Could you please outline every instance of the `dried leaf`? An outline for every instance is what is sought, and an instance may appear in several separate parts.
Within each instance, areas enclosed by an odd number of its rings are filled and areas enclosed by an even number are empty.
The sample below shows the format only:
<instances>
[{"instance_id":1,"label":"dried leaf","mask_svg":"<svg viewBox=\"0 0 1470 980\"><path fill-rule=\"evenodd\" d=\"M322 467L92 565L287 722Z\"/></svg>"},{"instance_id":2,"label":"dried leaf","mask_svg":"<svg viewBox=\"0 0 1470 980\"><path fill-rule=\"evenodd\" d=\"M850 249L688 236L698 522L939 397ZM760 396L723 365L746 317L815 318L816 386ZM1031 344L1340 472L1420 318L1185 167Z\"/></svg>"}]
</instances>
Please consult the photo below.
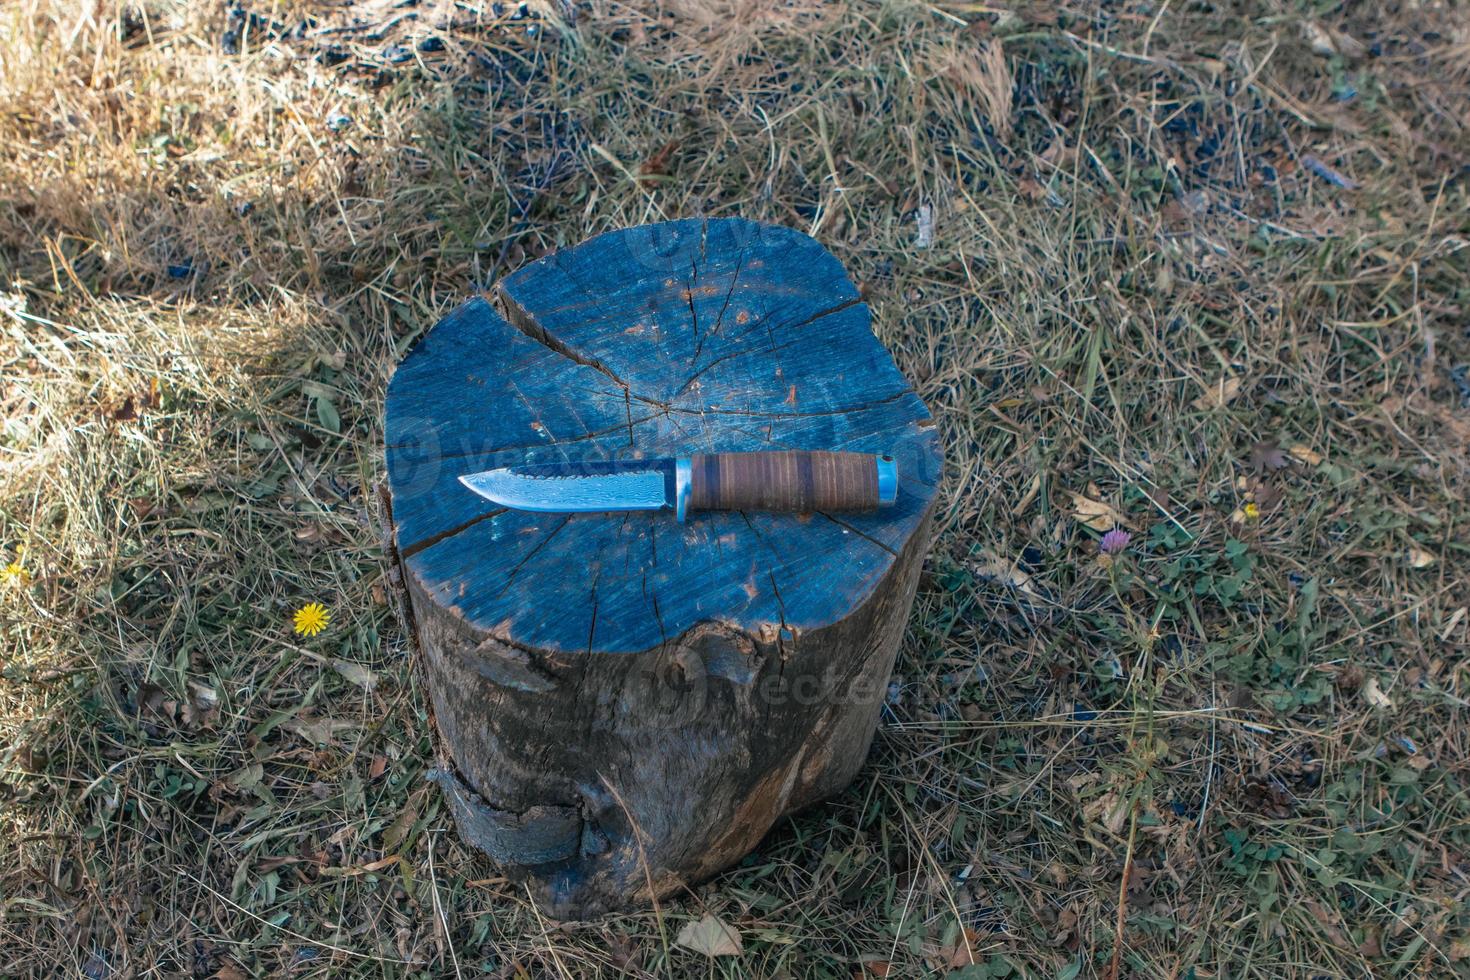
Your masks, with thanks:
<instances>
[{"instance_id":1,"label":"dried leaf","mask_svg":"<svg viewBox=\"0 0 1470 980\"><path fill-rule=\"evenodd\" d=\"M1018 563L1006 561L986 550L980 554L981 560L975 563L973 567L975 574L983 579L1005 585L1031 595L1038 595L1037 591L1032 584L1032 577L1019 567Z\"/></svg>"},{"instance_id":2,"label":"dried leaf","mask_svg":"<svg viewBox=\"0 0 1470 980\"><path fill-rule=\"evenodd\" d=\"M1236 376L1229 376L1223 378L1218 382L1207 389L1204 394L1195 400L1192 404L1195 409L1206 410L1223 407L1235 399L1239 394L1243 384L1242 379Z\"/></svg>"},{"instance_id":3,"label":"dried leaf","mask_svg":"<svg viewBox=\"0 0 1470 980\"><path fill-rule=\"evenodd\" d=\"M1285 468L1288 464L1288 459L1285 451L1275 441L1262 441L1256 443L1252 446L1250 458L1252 467L1260 471L1271 471Z\"/></svg>"},{"instance_id":4,"label":"dried leaf","mask_svg":"<svg viewBox=\"0 0 1470 980\"><path fill-rule=\"evenodd\" d=\"M1249 482L1247 492L1248 499L1256 503L1262 511L1273 510L1282 501L1282 493L1275 485L1264 480L1257 479Z\"/></svg>"},{"instance_id":5,"label":"dried leaf","mask_svg":"<svg viewBox=\"0 0 1470 980\"><path fill-rule=\"evenodd\" d=\"M377 678L369 669L359 664L340 659L333 659L333 667L349 682L368 690L372 689L377 684Z\"/></svg>"},{"instance_id":6,"label":"dried leaf","mask_svg":"<svg viewBox=\"0 0 1470 980\"><path fill-rule=\"evenodd\" d=\"M1293 444L1288 451L1291 456L1305 465L1315 467L1324 461L1325 457L1303 444Z\"/></svg>"},{"instance_id":7,"label":"dried leaf","mask_svg":"<svg viewBox=\"0 0 1470 980\"><path fill-rule=\"evenodd\" d=\"M272 855L261 858L256 865L256 870L261 873L267 873L278 868L300 863L301 859L295 856L287 855Z\"/></svg>"},{"instance_id":8,"label":"dried leaf","mask_svg":"<svg viewBox=\"0 0 1470 980\"><path fill-rule=\"evenodd\" d=\"M1087 818L1101 825L1111 834L1115 836L1120 835L1127 824L1128 810L1128 802L1117 790L1110 790L1084 806L1083 811Z\"/></svg>"},{"instance_id":9,"label":"dried leaf","mask_svg":"<svg viewBox=\"0 0 1470 980\"><path fill-rule=\"evenodd\" d=\"M1031 177L1023 177L1017 183L1017 188L1023 196L1033 201L1038 201L1046 196L1045 187Z\"/></svg>"},{"instance_id":10,"label":"dried leaf","mask_svg":"<svg viewBox=\"0 0 1470 980\"><path fill-rule=\"evenodd\" d=\"M1172 496L1167 489L1160 487L1145 487L1144 492L1161 512L1167 512L1170 508L1172 500Z\"/></svg>"},{"instance_id":11,"label":"dried leaf","mask_svg":"<svg viewBox=\"0 0 1470 980\"><path fill-rule=\"evenodd\" d=\"M1333 945L1348 949L1351 945L1340 927L1340 917L1332 912L1315 900L1307 899L1305 903L1306 907L1322 928L1324 934Z\"/></svg>"},{"instance_id":12,"label":"dried leaf","mask_svg":"<svg viewBox=\"0 0 1470 980\"><path fill-rule=\"evenodd\" d=\"M359 829L358 825L349 823L340 828L327 838L326 844L333 846L342 846L349 841L355 840L358 835Z\"/></svg>"},{"instance_id":13,"label":"dried leaf","mask_svg":"<svg viewBox=\"0 0 1470 980\"><path fill-rule=\"evenodd\" d=\"M1442 642L1448 642L1450 637L1455 629L1470 611L1470 607L1461 606L1451 615L1440 635Z\"/></svg>"},{"instance_id":14,"label":"dried leaf","mask_svg":"<svg viewBox=\"0 0 1470 980\"><path fill-rule=\"evenodd\" d=\"M111 418L116 421L129 421L136 420L138 417L133 396L129 395L122 404L111 411Z\"/></svg>"},{"instance_id":15,"label":"dried leaf","mask_svg":"<svg viewBox=\"0 0 1470 980\"><path fill-rule=\"evenodd\" d=\"M397 863L402 859L401 855L393 854L375 861L369 862L361 866L361 870L368 873L375 872L382 870Z\"/></svg>"},{"instance_id":16,"label":"dried leaf","mask_svg":"<svg viewBox=\"0 0 1470 980\"><path fill-rule=\"evenodd\" d=\"M949 969L957 969L978 962L975 950L979 940L979 934L971 928L963 928L951 946L943 953L944 961Z\"/></svg>"},{"instance_id":17,"label":"dried leaf","mask_svg":"<svg viewBox=\"0 0 1470 980\"><path fill-rule=\"evenodd\" d=\"M1366 702L1372 707L1389 709L1393 708L1393 702L1382 690L1376 677L1369 675L1362 684L1360 691Z\"/></svg>"},{"instance_id":18,"label":"dried leaf","mask_svg":"<svg viewBox=\"0 0 1470 980\"><path fill-rule=\"evenodd\" d=\"M1068 164L1076 156L1072 148L1068 147L1064 139L1059 136L1054 138L1045 150L1040 154L1038 159L1043 163L1054 168Z\"/></svg>"},{"instance_id":19,"label":"dried leaf","mask_svg":"<svg viewBox=\"0 0 1470 980\"><path fill-rule=\"evenodd\" d=\"M1407 559L1411 568L1420 569L1432 566L1438 560L1435 555L1419 547L1409 547L1407 554Z\"/></svg>"},{"instance_id":20,"label":"dried leaf","mask_svg":"<svg viewBox=\"0 0 1470 980\"><path fill-rule=\"evenodd\" d=\"M1092 529L1101 532L1105 532L1125 523L1119 512L1108 503L1092 499L1082 494L1069 491L1067 493L1072 503L1072 515L1074 519Z\"/></svg>"},{"instance_id":21,"label":"dried leaf","mask_svg":"<svg viewBox=\"0 0 1470 980\"><path fill-rule=\"evenodd\" d=\"M137 703L144 716L158 716L163 714L165 703L168 699L168 692L160 686L149 682L145 682L139 686L136 697ZM173 717L169 716L166 720L171 721Z\"/></svg>"},{"instance_id":22,"label":"dried leaf","mask_svg":"<svg viewBox=\"0 0 1470 980\"><path fill-rule=\"evenodd\" d=\"M614 934L606 937L609 958L613 966L625 972L636 973L640 962L639 950L635 946L627 937L620 934Z\"/></svg>"},{"instance_id":23,"label":"dried leaf","mask_svg":"<svg viewBox=\"0 0 1470 980\"><path fill-rule=\"evenodd\" d=\"M739 956L743 949L739 933L731 926L712 914L707 914L698 920L686 923L680 931L675 941L676 945L710 957Z\"/></svg>"},{"instance_id":24,"label":"dried leaf","mask_svg":"<svg viewBox=\"0 0 1470 980\"><path fill-rule=\"evenodd\" d=\"M1132 895L1146 894L1152 875L1151 871L1138 862L1134 862L1128 865L1128 872L1125 884L1126 890Z\"/></svg>"},{"instance_id":25,"label":"dried leaf","mask_svg":"<svg viewBox=\"0 0 1470 980\"><path fill-rule=\"evenodd\" d=\"M1039 494L1042 484L1042 475L1038 472L1034 475L1021 499L1011 510L1012 516L1019 516L1024 513Z\"/></svg>"},{"instance_id":26,"label":"dried leaf","mask_svg":"<svg viewBox=\"0 0 1470 980\"><path fill-rule=\"evenodd\" d=\"M680 141L676 139L670 139L654 152L640 165L639 172L641 177L646 178L669 175L671 161L674 154L680 146ZM645 184L652 184L653 180L641 180Z\"/></svg>"},{"instance_id":27,"label":"dried leaf","mask_svg":"<svg viewBox=\"0 0 1470 980\"><path fill-rule=\"evenodd\" d=\"M352 730L359 727L355 721L307 715L285 721L282 727L296 734L309 743L316 745L327 745L332 743L336 732Z\"/></svg>"},{"instance_id":28,"label":"dried leaf","mask_svg":"<svg viewBox=\"0 0 1470 980\"><path fill-rule=\"evenodd\" d=\"M321 869L323 875L330 877L352 877L381 871L401 861L402 856L395 853L383 858L357 866L341 867L329 867Z\"/></svg>"},{"instance_id":29,"label":"dried leaf","mask_svg":"<svg viewBox=\"0 0 1470 980\"><path fill-rule=\"evenodd\" d=\"M1316 55L1323 57L1331 57L1338 55L1348 58L1359 58L1367 51L1363 43L1341 31L1316 21L1303 21L1301 25L1301 34Z\"/></svg>"},{"instance_id":30,"label":"dried leaf","mask_svg":"<svg viewBox=\"0 0 1470 980\"><path fill-rule=\"evenodd\" d=\"M193 696L195 707L199 710L208 710L217 706L219 701L218 692L213 688L201 683L190 680L186 685Z\"/></svg>"},{"instance_id":31,"label":"dried leaf","mask_svg":"<svg viewBox=\"0 0 1470 980\"><path fill-rule=\"evenodd\" d=\"M417 808L410 806L401 811L397 818L382 833L383 852L396 852L404 841L418 817Z\"/></svg>"},{"instance_id":32,"label":"dried leaf","mask_svg":"<svg viewBox=\"0 0 1470 980\"><path fill-rule=\"evenodd\" d=\"M262 784L264 772L262 763L255 763L237 770L226 777L226 783L234 788L242 790L251 790Z\"/></svg>"}]
</instances>

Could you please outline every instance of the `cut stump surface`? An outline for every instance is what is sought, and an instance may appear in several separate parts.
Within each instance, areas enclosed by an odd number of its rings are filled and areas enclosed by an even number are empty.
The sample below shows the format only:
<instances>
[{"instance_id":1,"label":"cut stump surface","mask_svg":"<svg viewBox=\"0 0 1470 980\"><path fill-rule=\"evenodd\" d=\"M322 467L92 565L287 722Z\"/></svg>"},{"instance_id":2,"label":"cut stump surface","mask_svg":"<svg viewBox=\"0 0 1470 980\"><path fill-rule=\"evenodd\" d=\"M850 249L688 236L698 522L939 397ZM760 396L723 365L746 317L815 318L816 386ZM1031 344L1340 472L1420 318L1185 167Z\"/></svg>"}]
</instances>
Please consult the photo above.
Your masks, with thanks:
<instances>
[{"instance_id":1,"label":"cut stump surface","mask_svg":"<svg viewBox=\"0 0 1470 980\"><path fill-rule=\"evenodd\" d=\"M692 219L612 232L531 263L438 322L398 368L387 394L387 461L395 533L442 740L454 765L436 773L464 838L512 874L527 878L556 915L579 916L644 902L714 873L750 851L778 817L845 787L865 759L922 563L942 460L930 417L871 330L869 312L837 260L805 234L737 219ZM458 484L461 474L517 463L617 459L773 449L828 449L892 455L899 469L897 504L860 514L697 513L681 525L668 512L564 515L501 510Z\"/></svg>"}]
</instances>

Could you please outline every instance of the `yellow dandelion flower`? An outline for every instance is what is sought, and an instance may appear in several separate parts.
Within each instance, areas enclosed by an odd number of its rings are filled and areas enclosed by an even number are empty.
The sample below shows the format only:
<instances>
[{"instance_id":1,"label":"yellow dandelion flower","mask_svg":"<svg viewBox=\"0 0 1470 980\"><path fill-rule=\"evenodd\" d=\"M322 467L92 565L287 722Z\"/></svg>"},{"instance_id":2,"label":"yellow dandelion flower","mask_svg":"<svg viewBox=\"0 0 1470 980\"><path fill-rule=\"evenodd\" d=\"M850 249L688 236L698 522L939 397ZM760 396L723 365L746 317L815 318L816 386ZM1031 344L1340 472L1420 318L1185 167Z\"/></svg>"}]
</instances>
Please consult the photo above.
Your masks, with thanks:
<instances>
[{"instance_id":1,"label":"yellow dandelion flower","mask_svg":"<svg viewBox=\"0 0 1470 980\"><path fill-rule=\"evenodd\" d=\"M24 557L25 547L21 545L16 547L16 559L0 569L0 581L7 585L14 585L23 586L28 585L31 580L31 575L23 566L22 562Z\"/></svg>"},{"instance_id":2,"label":"yellow dandelion flower","mask_svg":"<svg viewBox=\"0 0 1470 980\"><path fill-rule=\"evenodd\" d=\"M1261 514L1260 508L1255 502L1250 502L1244 505L1243 512L1244 516L1249 520L1255 520L1260 518Z\"/></svg>"},{"instance_id":3,"label":"yellow dandelion flower","mask_svg":"<svg viewBox=\"0 0 1470 980\"><path fill-rule=\"evenodd\" d=\"M330 624L330 615L327 609L320 603L312 602L297 610L293 618L293 628L296 633L305 636L314 636L324 630Z\"/></svg>"}]
</instances>

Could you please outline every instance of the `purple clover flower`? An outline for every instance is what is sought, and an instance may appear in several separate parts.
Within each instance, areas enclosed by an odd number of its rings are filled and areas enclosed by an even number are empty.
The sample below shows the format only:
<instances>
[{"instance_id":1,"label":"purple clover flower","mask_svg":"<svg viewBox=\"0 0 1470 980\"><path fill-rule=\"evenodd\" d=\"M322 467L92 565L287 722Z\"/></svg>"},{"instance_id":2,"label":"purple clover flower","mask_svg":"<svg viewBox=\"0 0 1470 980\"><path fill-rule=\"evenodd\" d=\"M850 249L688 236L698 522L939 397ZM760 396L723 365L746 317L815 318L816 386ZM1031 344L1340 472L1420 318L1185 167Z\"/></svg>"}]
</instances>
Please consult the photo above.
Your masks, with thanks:
<instances>
[{"instance_id":1,"label":"purple clover flower","mask_svg":"<svg viewBox=\"0 0 1470 980\"><path fill-rule=\"evenodd\" d=\"M1103 535L1100 544L1100 550L1104 555L1114 556L1123 552L1132 540L1129 532L1118 528L1114 528Z\"/></svg>"}]
</instances>

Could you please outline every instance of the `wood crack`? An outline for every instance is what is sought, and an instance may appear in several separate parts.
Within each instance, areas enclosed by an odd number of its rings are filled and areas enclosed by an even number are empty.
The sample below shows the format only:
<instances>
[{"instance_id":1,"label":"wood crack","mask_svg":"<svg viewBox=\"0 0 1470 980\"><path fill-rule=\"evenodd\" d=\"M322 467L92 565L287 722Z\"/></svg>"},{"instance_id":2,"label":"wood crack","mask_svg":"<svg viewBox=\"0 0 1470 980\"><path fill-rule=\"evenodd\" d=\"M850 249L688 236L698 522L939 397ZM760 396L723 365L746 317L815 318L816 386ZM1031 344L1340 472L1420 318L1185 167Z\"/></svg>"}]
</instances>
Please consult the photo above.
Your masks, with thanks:
<instances>
[{"instance_id":1,"label":"wood crack","mask_svg":"<svg viewBox=\"0 0 1470 980\"><path fill-rule=\"evenodd\" d=\"M914 394L909 388L893 395L854 406L846 406L818 412L767 412L748 410L705 408L701 409L690 409L673 406L667 408L667 412L691 415L724 415L763 418L812 418L848 414L867 411L901 400Z\"/></svg>"},{"instance_id":2,"label":"wood crack","mask_svg":"<svg viewBox=\"0 0 1470 980\"><path fill-rule=\"evenodd\" d=\"M897 557L897 551L881 541L867 534L858 528L847 522L826 512L818 511L817 513L850 532L855 534L891 555Z\"/></svg>"},{"instance_id":3,"label":"wood crack","mask_svg":"<svg viewBox=\"0 0 1470 980\"><path fill-rule=\"evenodd\" d=\"M649 601L660 636L660 649L668 644L668 636L658 602L657 595L649 592L647 568L641 576L641 587L644 597ZM658 522L652 522L650 526L650 567L656 568L658 564L657 542Z\"/></svg>"},{"instance_id":4,"label":"wood crack","mask_svg":"<svg viewBox=\"0 0 1470 980\"><path fill-rule=\"evenodd\" d=\"M719 356L694 372L672 397L677 398L690 388L701 376L713 368L730 360L754 354L773 354L803 342L806 338L796 337L778 345L774 338L774 328L766 317L762 317L759 325L765 327L769 344L765 347L748 347ZM862 300L858 298L846 301L813 314L794 325L782 329L794 329L846 310ZM722 320L734 287L733 280L720 315ZM743 339L758 328L753 326L740 334L735 340ZM737 263L736 276L740 267Z\"/></svg>"},{"instance_id":5,"label":"wood crack","mask_svg":"<svg viewBox=\"0 0 1470 980\"><path fill-rule=\"evenodd\" d=\"M572 515L568 514L563 517L561 522L547 534L524 556L511 568L507 575L505 584L497 594L498 597L505 594L512 586L519 571L533 558L570 522Z\"/></svg>"},{"instance_id":6,"label":"wood crack","mask_svg":"<svg viewBox=\"0 0 1470 980\"><path fill-rule=\"evenodd\" d=\"M631 410L631 401L636 400L665 411L667 406L664 402L636 393L630 383L597 358L576 350L554 336L536 321L535 315L518 303L502 285L497 287L496 295L509 323L528 337L542 344L554 352L578 364L597 370L622 388L624 395L626 425L630 446L635 445L634 426L648 420L651 416L634 420ZM562 269L589 296L595 295L583 286L571 270Z\"/></svg>"},{"instance_id":7,"label":"wood crack","mask_svg":"<svg viewBox=\"0 0 1470 980\"><path fill-rule=\"evenodd\" d=\"M552 335L536 321L535 317L525 308L518 304L502 285L497 287L496 294L505 312L507 321L528 337L542 344L554 352L576 363L599 371L626 390L631 389L629 383L597 358L574 349Z\"/></svg>"},{"instance_id":8,"label":"wood crack","mask_svg":"<svg viewBox=\"0 0 1470 980\"><path fill-rule=\"evenodd\" d=\"M506 508L498 508L450 528L430 536L405 547L399 549L400 558L405 560L424 550L477 524L506 512Z\"/></svg>"},{"instance_id":9,"label":"wood crack","mask_svg":"<svg viewBox=\"0 0 1470 980\"><path fill-rule=\"evenodd\" d=\"M776 602L779 619L777 642L782 664L786 661L785 635L789 630L785 604L775 577L775 567L767 567L767 576ZM784 565L784 559L774 546L760 530L745 511L737 511L748 528L772 556L774 566L779 567Z\"/></svg>"},{"instance_id":10,"label":"wood crack","mask_svg":"<svg viewBox=\"0 0 1470 980\"><path fill-rule=\"evenodd\" d=\"M701 353L705 337L700 328L698 316L694 301L694 295L698 280L698 267L696 263L691 263L690 278L686 286L685 293L692 324L692 328L695 341L695 350L690 364L696 364Z\"/></svg>"},{"instance_id":11,"label":"wood crack","mask_svg":"<svg viewBox=\"0 0 1470 980\"><path fill-rule=\"evenodd\" d=\"M794 323L781 325L782 330L796 330L829 316L834 315L861 303L861 296L857 295L833 307L816 312Z\"/></svg>"}]
</instances>

